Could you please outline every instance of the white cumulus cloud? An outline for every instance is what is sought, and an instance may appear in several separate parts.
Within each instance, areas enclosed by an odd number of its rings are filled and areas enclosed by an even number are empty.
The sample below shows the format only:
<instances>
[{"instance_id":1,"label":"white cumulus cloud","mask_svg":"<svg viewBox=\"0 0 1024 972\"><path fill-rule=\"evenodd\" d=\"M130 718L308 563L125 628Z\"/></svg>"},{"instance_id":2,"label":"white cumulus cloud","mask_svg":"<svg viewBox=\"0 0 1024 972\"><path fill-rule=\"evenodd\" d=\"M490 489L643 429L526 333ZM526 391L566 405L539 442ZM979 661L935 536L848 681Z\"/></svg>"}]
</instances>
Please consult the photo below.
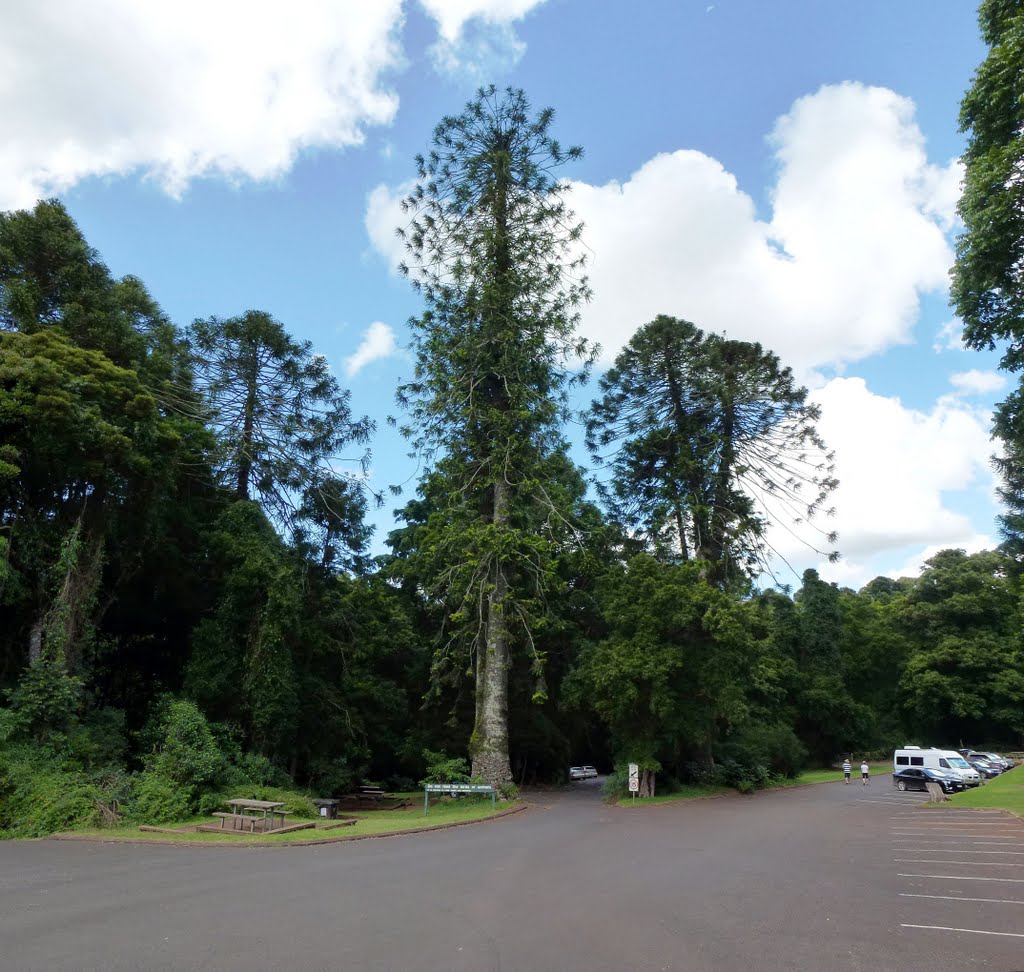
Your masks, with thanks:
<instances>
[{"instance_id":1,"label":"white cumulus cloud","mask_svg":"<svg viewBox=\"0 0 1024 972\"><path fill-rule=\"evenodd\" d=\"M65 190L83 178L141 172L155 179L172 194L181 193L193 178L209 175L261 181L282 175L305 147L349 147L361 143L366 127L390 123L399 103L383 77L401 59L396 33L402 22L401 0L298 0L286 5L270 0L213 2L182 0L167 5L120 0L79 3L72 0L10 0L0 6L0 114L5 132L0 142L0 209L31 205L36 198Z\"/></svg>"},{"instance_id":2,"label":"white cumulus cloud","mask_svg":"<svg viewBox=\"0 0 1024 972\"><path fill-rule=\"evenodd\" d=\"M441 38L449 42L457 42L467 23L473 20L480 20L488 23L506 25L520 19L532 10L542 4L545 0L420 0L421 5L437 24Z\"/></svg>"},{"instance_id":3,"label":"white cumulus cloud","mask_svg":"<svg viewBox=\"0 0 1024 972\"><path fill-rule=\"evenodd\" d=\"M468 75L482 82L494 74L503 72L516 63L525 51L525 45L514 32L514 23L542 4L545 0L420 0L421 5L438 26L439 40L430 50L435 67L443 73Z\"/></svg>"},{"instance_id":4,"label":"white cumulus cloud","mask_svg":"<svg viewBox=\"0 0 1024 972\"><path fill-rule=\"evenodd\" d=\"M985 395L997 392L1006 387L1007 381L1006 376L994 371L984 371L977 369L973 369L963 372L955 373L950 376L950 383L962 393L972 395Z\"/></svg>"},{"instance_id":5,"label":"white cumulus cloud","mask_svg":"<svg viewBox=\"0 0 1024 972\"><path fill-rule=\"evenodd\" d=\"M669 313L736 338L758 341L777 352L784 362L801 369L846 363L910 340L922 293L943 291L954 256L944 233L950 219L950 184L959 180L957 164L941 168L929 163L911 102L888 90L847 82L799 99L777 123L770 139L778 166L768 220L759 219L752 199L718 161L698 151L681 150L653 157L625 181L596 186L574 183L573 206L586 224L584 239L593 252L591 276L595 299L584 313L584 328L612 358L636 327L660 313Z\"/></svg>"},{"instance_id":6,"label":"white cumulus cloud","mask_svg":"<svg viewBox=\"0 0 1024 972\"><path fill-rule=\"evenodd\" d=\"M897 398L872 393L862 378L835 378L811 394L823 411L817 428L836 455L836 474L841 484L830 499L837 515L816 520L819 527L838 530L842 560L837 565L817 564L825 578L857 587L878 574L892 553L912 548L936 550L948 547L984 548L993 542L978 533L977 518L950 508L951 495L968 505L995 513L991 504L993 482L989 459L993 451L986 414L951 396L943 396L928 410L908 408ZM777 527L771 534L772 542L793 565L808 563L807 549L786 531ZM804 526L799 535L811 537Z\"/></svg>"},{"instance_id":7,"label":"white cumulus cloud","mask_svg":"<svg viewBox=\"0 0 1024 972\"><path fill-rule=\"evenodd\" d=\"M375 361L391 356L397 349L395 334L391 326L379 321L375 321L367 329L359 346L353 354L345 359L346 374L350 377L354 376L367 365Z\"/></svg>"}]
</instances>

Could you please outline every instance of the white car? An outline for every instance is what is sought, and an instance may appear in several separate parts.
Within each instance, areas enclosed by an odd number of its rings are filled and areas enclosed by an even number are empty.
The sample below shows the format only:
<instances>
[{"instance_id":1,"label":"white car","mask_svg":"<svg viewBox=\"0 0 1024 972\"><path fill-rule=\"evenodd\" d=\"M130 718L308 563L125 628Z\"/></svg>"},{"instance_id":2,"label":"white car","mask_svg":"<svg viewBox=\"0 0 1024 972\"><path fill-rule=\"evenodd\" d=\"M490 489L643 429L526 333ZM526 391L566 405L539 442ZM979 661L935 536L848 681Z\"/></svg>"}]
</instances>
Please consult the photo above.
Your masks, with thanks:
<instances>
[{"instance_id":1,"label":"white car","mask_svg":"<svg viewBox=\"0 0 1024 972\"><path fill-rule=\"evenodd\" d=\"M570 780L580 780L588 778L584 766L574 766L569 768L569 774Z\"/></svg>"},{"instance_id":2,"label":"white car","mask_svg":"<svg viewBox=\"0 0 1024 972\"><path fill-rule=\"evenodd\" d=\"M590 765L584 765L582 769L584 773L584 778L595 778L598 776L598 772L594 766Z\"/></svg>"}]
</instances>

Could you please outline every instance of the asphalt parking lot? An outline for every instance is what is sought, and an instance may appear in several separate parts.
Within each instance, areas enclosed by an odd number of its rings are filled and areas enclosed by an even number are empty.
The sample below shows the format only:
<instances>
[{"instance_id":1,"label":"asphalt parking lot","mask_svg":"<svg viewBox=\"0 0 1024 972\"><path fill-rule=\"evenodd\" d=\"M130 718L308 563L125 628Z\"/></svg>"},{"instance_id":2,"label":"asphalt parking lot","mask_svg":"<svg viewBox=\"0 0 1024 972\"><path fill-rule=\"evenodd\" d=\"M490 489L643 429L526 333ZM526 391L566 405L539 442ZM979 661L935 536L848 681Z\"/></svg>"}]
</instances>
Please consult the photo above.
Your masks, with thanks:
<instances>
[{"instance_id":1,"label":"asphalt parking lot","mask_svg":"<svg viewBox=\"0 0 1024 972\"><path fill-rule=\"evenodd\" d=\"M883 776L869 786L833 784L637 809L605 807L594 782L579 783L565 793L533 794L530 810L492 823L432 834L307 848L225 849L48 842L0 843L0 969L407 969L870 970L1023 969L1024 827L1018 819L991 812L917 809L925 794L897 792Z\"/></svg>"}]
</instances>

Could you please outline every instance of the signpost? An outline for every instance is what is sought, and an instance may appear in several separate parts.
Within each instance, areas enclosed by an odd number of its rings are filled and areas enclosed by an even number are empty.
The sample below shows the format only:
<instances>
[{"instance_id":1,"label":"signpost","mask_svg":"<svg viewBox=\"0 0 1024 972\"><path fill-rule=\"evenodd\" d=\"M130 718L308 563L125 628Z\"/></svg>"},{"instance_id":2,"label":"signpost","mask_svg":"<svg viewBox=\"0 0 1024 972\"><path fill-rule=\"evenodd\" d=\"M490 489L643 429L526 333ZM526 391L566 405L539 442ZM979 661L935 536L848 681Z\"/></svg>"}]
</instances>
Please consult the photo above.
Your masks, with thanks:
<instances>
[{"instance_id":1,"label":"signpost","mask_svg":"<svg viewBox=\"0 0 1024 972\"><path fill-rule=\"evenodd\" d=\"M628 787L634 801L639 788L639 769L638 764L632 763L628 763Z\"/></svg>"},{"instance_id":2,"label":"signpost","mask_svg":"<svg viewBox=\"0 0 1024 972\"><path fill-rule=\"evenodd\" d=\"M428 815L429 797L430 793L437 793L449 795L470 794L490 794L492 801L492 810L496 805L496 792L493 786L483 784L441 783L443 784L425 784L424 815Z\"/></svg>"}]
</instances>

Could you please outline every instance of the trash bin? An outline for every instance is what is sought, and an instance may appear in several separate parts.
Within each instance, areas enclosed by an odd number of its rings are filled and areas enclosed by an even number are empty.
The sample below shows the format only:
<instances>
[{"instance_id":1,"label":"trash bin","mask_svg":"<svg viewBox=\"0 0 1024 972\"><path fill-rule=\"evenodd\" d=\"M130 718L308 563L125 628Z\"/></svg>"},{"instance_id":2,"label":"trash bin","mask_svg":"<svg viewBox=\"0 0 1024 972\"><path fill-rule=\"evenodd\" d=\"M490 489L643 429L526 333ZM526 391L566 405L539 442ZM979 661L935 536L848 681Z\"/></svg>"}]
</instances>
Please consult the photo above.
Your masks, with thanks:
<instances>
[{"instance_id":1,"label":"trash bin","mask_svg":"<svg viewBox=\"0 0 1024 972\"><path fill-rule=\"evenodd\" d=\"M313 802L317 807L319 816L323 818L336 819L337 815L337 805L338 801L335 799L327 798L325 799L314 799Z\"/></svg>"}]
</instances>

